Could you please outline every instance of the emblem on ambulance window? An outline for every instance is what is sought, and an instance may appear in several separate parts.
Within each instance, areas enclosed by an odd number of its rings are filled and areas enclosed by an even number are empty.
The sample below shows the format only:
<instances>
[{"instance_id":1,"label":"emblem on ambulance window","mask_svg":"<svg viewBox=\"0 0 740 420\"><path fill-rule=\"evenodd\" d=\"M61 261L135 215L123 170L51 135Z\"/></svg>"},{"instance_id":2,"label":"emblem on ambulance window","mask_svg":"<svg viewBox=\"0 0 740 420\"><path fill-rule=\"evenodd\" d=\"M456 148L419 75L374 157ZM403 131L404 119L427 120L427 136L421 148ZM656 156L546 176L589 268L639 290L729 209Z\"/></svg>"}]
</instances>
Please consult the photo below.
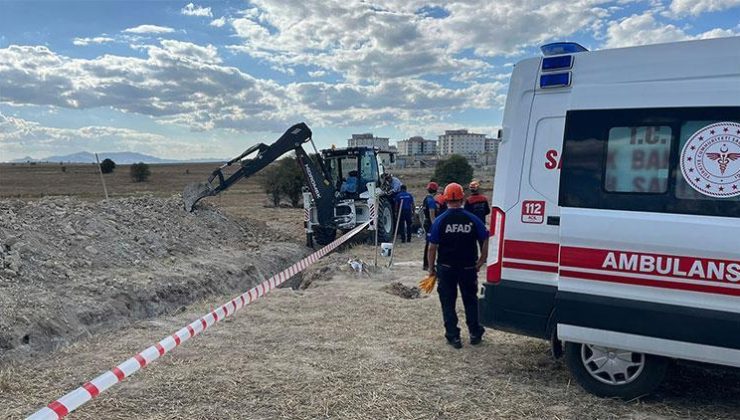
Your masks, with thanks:
<instances>
[{"instance_id":1,"label":"emblem on ambulance window","mask_svg":"<svg viewBox=\"0 0 740 420\"><path fill-rule=\"evenodd\" d=\"M709 125L699 130L691 136L682 149L680 165L683 177L690 186L702 194L713 197L722 198L734 197L740 195L740 124L733 122L722 122Z\"/></svg>"}]
</instances>

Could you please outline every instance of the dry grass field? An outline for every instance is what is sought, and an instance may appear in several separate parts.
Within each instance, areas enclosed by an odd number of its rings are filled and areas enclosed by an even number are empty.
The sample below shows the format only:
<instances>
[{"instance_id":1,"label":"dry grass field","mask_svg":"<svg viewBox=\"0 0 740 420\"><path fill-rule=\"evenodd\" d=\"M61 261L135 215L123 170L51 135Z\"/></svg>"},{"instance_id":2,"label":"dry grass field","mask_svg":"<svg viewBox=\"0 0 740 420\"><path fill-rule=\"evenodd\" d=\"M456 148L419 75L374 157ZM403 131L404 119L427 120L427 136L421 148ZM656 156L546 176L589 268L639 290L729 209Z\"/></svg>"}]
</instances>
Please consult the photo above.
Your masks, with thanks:
<instances>
[{"instance_id":1,"label":"dry grass field","mask_svg":"<svg viewBox=\"0 0 740 420\"><path fill-rule=\"evenodd\" d=\"M69 418L211 419L215 418L294 419L332 418L351 419L616 418L651 419L740 418L740 371L688 365L673 365L668 378L653 396L630 402L600 399L583 392L571 379L564 364L549 357L548 343L490 330L482 347L454 350L444 344L437 294L415 299L403 299L386 291L391 281L413 286L421 278L420 259L423 242L417 240L399 247L394 269L379 269L370 277L358 277L348 270L346 260L353 255L372 262L373 247L357 244L331 255L309 269L302 282L311 286L304 290L280 289L203 334L73 413ZM0 361L0 418L18 418L26 415L134 354L227 299L222 290L193 300L176 310L164 311L128 322L119 330L103 329L52 352ZM103 197L99 177L94 165L54 165L0 165L0 202L13 210L50 195L67 195L95 203ZM207 199L208 203L253 230L259 225L279 233L283 240L303 244L302 209L270 207L256 177L240 183L221 196ZM112 202L100 206L105 209L127 204L130 196L152 194L170 200L188 182L203 181L215 167L214 163L179 165L152 165L152 179L145 183L131 183L126 165L106 177ZM222 269L231 276L245 266L285 252L289 247L264 240L267 254L251 254L247 247L232 246L228 251L239 258ZM420 200L432 170L398 170L397 174ZM183 264L175 253L160 261L156 256L140 267L136 278L157 282L158 271L149 268ZM199 255L183 255L191 261L181 272L183 282L202 274L199 270L218 271L198 260ZM193 245L193 249L219 252L221 243ZM490 177L479 174L485 188L490 189ZM7 280L22 285L24 276ZM81 253L82 244L70 242ZM94 279L95 268L85 271ZM155 293L142 288L138 294ZM135 220L126 229L136 229Z\"/></svg>"},{"instance_id":2,"label":"dry grass field","mask_svg":"<svg viewBox=\"0 0 740 420\"><path fill-rule=\"evenodd\" d=\"M65 164L39 163L35 164L21 163L0 163L0 198L34 198L51 195L72 195L80 197L94 199L103 197L103 190L97 166L90 164ZM145 193L168 195L181 192L185 185L192 182L204 181L214 169L218 168L218 163L183 163L181 164L162 164L150 165L152 175L148 182L135 183L131 181L129 174L130 165L118 165L113 173L104 175L109 194L113 197ZM422 195L433 173L433 168L414 169L408 168L393 171L409 188L414 195ZM259 186L261 175L257 174L236 184L222 197L251 193L255 193L257 201L267 201ZM493 174L480 171L475 174L482 182L483 191L490 192Z\"/></svg>"},{"instance_id":3,"label":"dry grass field","mask_svg":"<svg viewBox=\"0 0 740 420\"><path fill-rule=\"evenodd\" d=\"M46 196L72 196L88 200L100 200L105 196L96 164L56 164L0 163L0 198L36 199ZM261 187L262 175L258 173L254 176L239 182L222 194L203 200L218 206L235 217L249 217L266 222L272 228L295 237L297 242L304 243L303 223L303 210L286 207L274 208ZM130 165L118 165L113 173L104 175L109 197L123 197L147 194L165 197L180 193L188 183L205 181L214 169L218 167L219 163L150 164L151 174L149 181L136 183L131 180L129 173ZM418 169L401 169L393 172L404 182L419 204L426 193L425 188L433 173L433 168ZM475 174L482 182L482 191L487 194L491 192L492 174L481 172ZM224 173L231 173L230 167Z\"/></svg>"},{"instance_id":4,"label":"dry grass field","mask_svg":"<svg viewBox=\"0 0 740 420\"><path fill-rule=\"evenodd\" d=\"M97 167L93 165L73 164L62 165L56 164L7 164L0 164L0 199L7 198L37 199L46 196L72 196L88 200L99 200L105 197ZM113 173L104 175L108 193L111 198L151 194L162 197L167 197L181 193L186 184L205 181L214 169L218 167L218 163L188 163L186 164L164 164L150 165L151 176L148 182L133 182L129 176L130 165L118 165ZM298 242L303 243L302 209L284 208L274 208L260 186L261 176L257 175L236 184L223 194L203 200L217 205L228 213L238 217L246 216L266 222L269 226L292 236L296 236Z\"/></svg>"},{"instance_id":5,"label":"dry grass field","mask_svg":"<svg viewBox=\"0 0 740 420\"><path fill-rule=\"evenodd\" d=\"M600 399L583 392L571 379L563 363L552 359L546 342L489 330L482 346L454 350L444 343L437 293L417 299L404 299L386 292L388 283L395 280L412 287L421 275L418 258L420 241L401 247L393 271L381 270L369 278L352 275L344 266L348 253L371 261L372 247L359 246L328 257L310 270L311 286L305 290L280 289L214 327L75 412L70 419L219 419L493 419L618 419L733 419L740 413L740 375L690 366L677 366L655 395L633 402ZM231 297L223 296L192 304L180 314L136 322L122 331L99 335L34 361L22 361L0 368L0 417L17 418L34 410L191 321Z\"/></svg>"}]
</instances>

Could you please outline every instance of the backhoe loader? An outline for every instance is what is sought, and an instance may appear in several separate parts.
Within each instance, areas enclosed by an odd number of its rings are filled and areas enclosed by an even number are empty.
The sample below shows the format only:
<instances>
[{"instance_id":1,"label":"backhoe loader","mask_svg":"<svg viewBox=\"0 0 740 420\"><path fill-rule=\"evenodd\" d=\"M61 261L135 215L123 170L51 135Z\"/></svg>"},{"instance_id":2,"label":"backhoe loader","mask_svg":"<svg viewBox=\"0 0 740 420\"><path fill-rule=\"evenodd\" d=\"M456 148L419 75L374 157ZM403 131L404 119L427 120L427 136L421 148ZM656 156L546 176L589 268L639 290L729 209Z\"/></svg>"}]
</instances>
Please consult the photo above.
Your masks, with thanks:
<instances>
[{"instance_id":1,"label":"backhoe loader","mask_svg":"<svg viewBox=\"0 0 740 420\"><path fill-rule=\"evenodd\" d=\"M305 179L303 196L304 208L304 223L307 245L312 247L314 241L320 245L326 245L335 239L337 231L348 231L365 222L370 220L369 230L378 229L378 241L385 242L392 240L393 229L393 206L381 180L384 173L383 156L387 162L393 162L393 153L370 147L332 148L319 152L313 142L311 129L304 123L299 123L289 128L280 138L270 145L260 143L251 147L212 172L207 181L186 186L182 194L185 210L192 211L201 199L219 194L240 180L253 175L289 152L294 152ZM342 186L351 175L357 179L357 187L352 191L343 191ZM240 165L239 169L228 177L224 173L224 169L235 164ZM303 149L303 143L311 142L315 154L311 156ZM375 222L377 210L377 227Z\"/></svg>"}]
</instances>

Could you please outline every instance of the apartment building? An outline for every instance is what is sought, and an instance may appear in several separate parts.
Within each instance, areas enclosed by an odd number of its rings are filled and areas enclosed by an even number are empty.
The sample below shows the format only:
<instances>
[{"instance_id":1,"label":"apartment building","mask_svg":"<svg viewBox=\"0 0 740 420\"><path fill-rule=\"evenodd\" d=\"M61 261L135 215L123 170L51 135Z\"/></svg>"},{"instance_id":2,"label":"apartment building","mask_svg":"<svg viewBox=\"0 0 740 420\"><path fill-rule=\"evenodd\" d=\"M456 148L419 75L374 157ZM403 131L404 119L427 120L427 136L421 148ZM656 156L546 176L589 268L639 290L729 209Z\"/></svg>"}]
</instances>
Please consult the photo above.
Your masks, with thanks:
<instances>
[{"instance_id":1,"label":"apartment building","mask_svg":"<svg viewBox=\"0 0 740 420\"><path fill-rule=\"evenodd\" d=\"M446 130L444 134L439 136L437 147L437 154L441 156L447 155L456 154L468 157L474 157L479 154L486 152L486 134L471 133L466 129L460 129L458 130Z\"/></svg>"},{"instance_id":2,"label":"apartment building","mask_svg":"<svg viewBox=\"0 0 740 420\"><path fill-rule=\"evenodd\" d=\"M420 136L415 136L405 140L401 140L397 142L398 151L399 155L407 156L428 155L435 155L437 148L437 141L433 140L427 140Z\"/></svg>"},{"instance_id":3,"label":"apartment building","mask_svg":"<svg viewBox=\"0 0 740 420\"><path fill-rule=\"evenodd\" d=\"M377 137L370 133L366 133L362 134L352 134L352 137L348 141L348 147L358 147L362 146L371 147L377 147L382 150L387 151L391 150L389 143L389 138Z\"/></svg>"}]
</instances>

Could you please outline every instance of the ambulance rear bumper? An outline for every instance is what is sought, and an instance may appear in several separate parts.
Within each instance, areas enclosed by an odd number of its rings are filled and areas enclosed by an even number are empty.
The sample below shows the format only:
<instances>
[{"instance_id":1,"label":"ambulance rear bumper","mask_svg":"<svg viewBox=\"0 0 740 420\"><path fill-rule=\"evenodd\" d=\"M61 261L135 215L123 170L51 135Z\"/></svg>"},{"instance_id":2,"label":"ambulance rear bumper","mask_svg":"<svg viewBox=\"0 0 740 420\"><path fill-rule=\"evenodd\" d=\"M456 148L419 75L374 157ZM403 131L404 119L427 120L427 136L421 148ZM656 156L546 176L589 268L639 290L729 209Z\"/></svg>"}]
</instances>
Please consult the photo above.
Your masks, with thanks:
<instances>
[{"instance_id":1,"label":"ambulance rear bumper","mask_svg":"<svg viewBox=\"0 0 740 420\"><path fill-rule=\"evenodd\" d=\"M538 338L548 339L554 325L548 325L554 308L557 287L524 282L508 280L502 280L497 283L483 283L483 295L479 300L479 307L481 322L485 327L506 331Z\"/></svg>"}]
</instances>

